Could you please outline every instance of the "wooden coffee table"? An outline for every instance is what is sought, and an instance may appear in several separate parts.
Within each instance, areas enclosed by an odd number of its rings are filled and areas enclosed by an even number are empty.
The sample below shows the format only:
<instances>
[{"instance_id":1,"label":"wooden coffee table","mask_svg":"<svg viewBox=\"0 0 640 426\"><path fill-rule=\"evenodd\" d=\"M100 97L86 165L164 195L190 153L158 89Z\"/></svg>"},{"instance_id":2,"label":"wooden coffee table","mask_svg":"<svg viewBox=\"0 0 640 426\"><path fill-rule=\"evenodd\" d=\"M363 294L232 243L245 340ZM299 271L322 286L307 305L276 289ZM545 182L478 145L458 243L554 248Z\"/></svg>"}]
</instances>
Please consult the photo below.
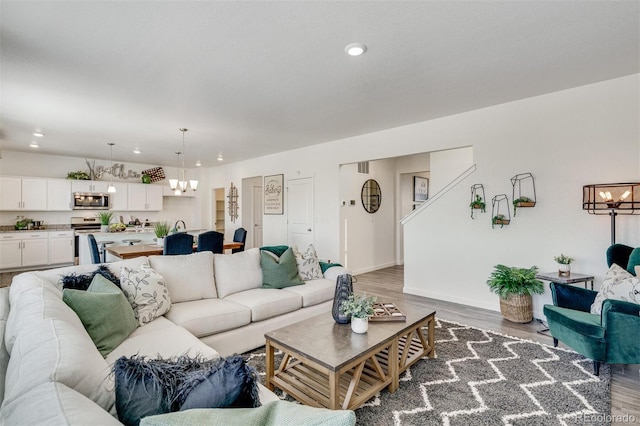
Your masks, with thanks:
<instances>
[{"instance_id":1,"label":"wooden coffee table","mask_svg":"<svg viewBox=\"0 0 640 426\"><path fill-rule=\"evenodd\" d=\"M370 322L367 334L352 333L350 324L338 325L329 313L305 320L265 334L266 342L266 385L271 391L278 387L302 403L312 406L334 409L356 409L386 386L392 393L399 387L399 375L410 366L425 356L435 357L434 335L435 311L395 303L407 316L406 322ZM276 350L284 352L280 365L276 367L274 355Z\"/></svg>"}]
</instances>

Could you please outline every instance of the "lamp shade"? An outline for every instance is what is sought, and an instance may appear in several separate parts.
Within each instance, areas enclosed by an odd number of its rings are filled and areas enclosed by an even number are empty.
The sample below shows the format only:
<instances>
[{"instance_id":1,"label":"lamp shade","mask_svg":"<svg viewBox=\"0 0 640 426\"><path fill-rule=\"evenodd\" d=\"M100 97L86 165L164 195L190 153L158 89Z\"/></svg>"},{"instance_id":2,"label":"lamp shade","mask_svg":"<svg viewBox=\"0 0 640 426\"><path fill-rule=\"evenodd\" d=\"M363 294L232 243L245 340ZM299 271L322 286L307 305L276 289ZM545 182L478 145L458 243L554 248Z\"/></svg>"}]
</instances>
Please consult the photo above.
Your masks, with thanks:
<instances>
[{"instance_id":1,"label":"lamp shade","mask_svg":"<svg viewBox=\"0 0 640 426\"><path fill-rule=\"evenodd\" d=\"M596 184L583 186L583 210L587 210L591 214L609 214L613 210L619 214L640 214L640 183L613 183L611 184Z\"/></svg>"}]
</instances>

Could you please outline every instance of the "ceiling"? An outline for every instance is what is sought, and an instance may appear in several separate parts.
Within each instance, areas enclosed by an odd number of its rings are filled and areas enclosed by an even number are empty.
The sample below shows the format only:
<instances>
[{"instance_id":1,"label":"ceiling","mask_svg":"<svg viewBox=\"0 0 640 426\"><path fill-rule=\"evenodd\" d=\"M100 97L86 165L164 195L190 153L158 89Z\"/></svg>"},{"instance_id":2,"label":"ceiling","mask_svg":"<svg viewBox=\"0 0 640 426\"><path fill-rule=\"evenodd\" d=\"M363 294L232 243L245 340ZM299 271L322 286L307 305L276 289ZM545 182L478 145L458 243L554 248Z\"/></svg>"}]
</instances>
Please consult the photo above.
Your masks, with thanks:
<instances>
[{"instance_id":1,"label":"ceiling","mask_svg":"<svg viewBox=\"0 0 640 426\"><path fill-rule=\"evenodd\" d=\"M113 160L168 166L175 166L182 141L181 127L186 127L186 167L192 167L198 159L205 166L214 166L440 117L640 72L640 1L451 1L325 2L103 1L5 1L0 2L1 75L0 149L18 151L36 151L29 147L35 128L44 132L36 152L108 160L108 142L114 142ZM365 55L353 58L344 53L345 45L359 41L369 46ZM132 151L136 146L143 152L137 156ZM225 161L215 161L220 152Z\"/></svg>"}]
</instances>

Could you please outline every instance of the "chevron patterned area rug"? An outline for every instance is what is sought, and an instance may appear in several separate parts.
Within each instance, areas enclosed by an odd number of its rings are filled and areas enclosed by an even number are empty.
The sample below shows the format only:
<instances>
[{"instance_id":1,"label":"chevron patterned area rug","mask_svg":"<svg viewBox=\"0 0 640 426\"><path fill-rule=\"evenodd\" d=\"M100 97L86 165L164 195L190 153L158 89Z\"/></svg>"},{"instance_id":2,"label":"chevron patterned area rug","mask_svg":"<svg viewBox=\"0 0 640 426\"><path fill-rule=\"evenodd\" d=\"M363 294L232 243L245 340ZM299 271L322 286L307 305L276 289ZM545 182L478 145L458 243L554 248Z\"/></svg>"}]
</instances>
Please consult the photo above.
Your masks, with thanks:
<instances>
[{"instance_id":1,"label":"chevron patterned area rug","mask_svg":"<svg viewBox=\"0 0 640 426\"><path fill-rule=\"evenodd\" d=\"M357 425L367 426L380 425L454 425L458 426L493 425L535 426L588 424L593 425L607 425L610 411L610 385L611 371L608 365L602 365L599 378L592 375L592 362L574 352L451 322L436 320L436 358L420 360L400 377L400 388L394 393L383 390L356 411ZM258 371L264 384L264 347L243 355ZM276 390L282 399L292 400L288 395Z\"/></svg>"}]
</instances>

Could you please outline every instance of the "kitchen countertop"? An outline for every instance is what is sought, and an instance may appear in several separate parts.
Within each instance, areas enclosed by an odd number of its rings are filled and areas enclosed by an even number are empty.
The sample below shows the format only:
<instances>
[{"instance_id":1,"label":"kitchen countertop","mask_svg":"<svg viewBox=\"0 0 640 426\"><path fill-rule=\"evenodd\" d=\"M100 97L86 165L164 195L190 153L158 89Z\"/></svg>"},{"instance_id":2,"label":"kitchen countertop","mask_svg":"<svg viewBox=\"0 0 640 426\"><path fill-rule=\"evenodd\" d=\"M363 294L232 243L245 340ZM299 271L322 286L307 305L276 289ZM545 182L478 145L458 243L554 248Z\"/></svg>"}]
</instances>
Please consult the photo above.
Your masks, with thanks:
<instances>
[{"instance_id":1,"label":"kitchen countertop","mask_svg":"<svg viewBox=\"0 0 640 426\"><path fill-rule=\"evenodd\" d=\"M67 231L71 231L72 229L70 225L47 225L43 228L37 229L23 229L19 230L15 229L13 225L2 225L0 228L0 233L13 233L36 232L46 232Z\"/></svg>"}]
</instances>

